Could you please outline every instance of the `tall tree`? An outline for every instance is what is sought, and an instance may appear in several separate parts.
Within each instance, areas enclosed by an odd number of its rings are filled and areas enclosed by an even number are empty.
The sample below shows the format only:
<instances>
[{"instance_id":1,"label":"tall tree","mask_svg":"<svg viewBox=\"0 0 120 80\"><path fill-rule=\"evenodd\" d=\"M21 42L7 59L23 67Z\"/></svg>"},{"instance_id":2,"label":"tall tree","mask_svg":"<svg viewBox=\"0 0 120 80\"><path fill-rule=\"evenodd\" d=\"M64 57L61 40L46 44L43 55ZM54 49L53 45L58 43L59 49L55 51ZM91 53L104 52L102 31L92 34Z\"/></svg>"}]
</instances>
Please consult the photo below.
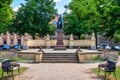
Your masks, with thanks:
<instances>
[{"instance_id":1,"label":"tall tree","mask_svg":"<svg viewBox=\"0 0 120 80\"><path fill-rule=\"evenodd\" d=\"M90 28L88 26L87 22L85 21L80 20L79 22L78 18L75 16L77 15L75 15L71 13L66 15L65 16L65 22L64 33L68 35L71 34L73 34L79 37L80 40L80 36L83 34L87 34L86 33L90 32Z\"/></svg>"},{"instance_id":2,"label":"tall tree","mask_svg":"<svg viewBox=\"0 0 120 80\"><path fill-rule=\"evenodd\" d=\"M70 33L70 31L74 34L78 31L77 35L78 34L79 35L85 31L86 31L86 33L91 31L95 33L96 41L96 47L97 45L97 34L100 32L105 33L106 37L110 39L116 37L114 38L118 37L117 39L119 38L120 32L120 0L72 0L72 1L67 8L69 8L71 11L71 13L66 15L66 21L68 26L65 28L65 32ZM71 16L73 17L70 17ZM71 28L73 29L70 29Z\"/></svg>"},{"instance_id":3,"label":"tall tree","mask_svg":"<svg viewBox=\"0 0 120 80\"><path fill-rule=\"evenodd\" d=\"M0 0L0 34L4 32L6 32L8 26L12 23L13 15L13 11L10 5L12 4L12 0Z\"/></svg>"},{"instance_id":4,"label":"tall tree","mask_svg":"<svg viewBox=\"0 0 120 80\"><path fill-rule=\"evenodd\" d=\"M55 4L53 1L54 0L27 0L27 2L24 6L22 3L22 6L16 14L15 17L13 25L13 27L12 31L17 32L21 33L19 34L24 34L26 32L30 34L34 39L36 37L34 36L38 36L42 37L50 32L50 33L53 31L50 31L55 29L49 27L49 23L51 19L55 16L56 12L55 8L54 10Z\"/></svg>"},{"instance_id":5,"label":"tall tree","mask_svg":"<svg viewBox=\"0 0 120 80\"><path fill-rule=\"evenodd\" d=\"M120 4L119 0L106 0L106 2L99 2L102 3L102 8L101 6L100 10L102 17L101 17L103 22L103 26L104 24L103 28L105 32L105 36L109 39L111 39L115 37L114 35L120 35Z\"/></svg>"},{"instance_id":6,"label":"tall tree","mask_svg":"<svg viewBox=\"0 0 120 80\"><path fill-rule=\"evenodd\" d=\"M95 0L72 0L72 1L69 5L70 11L71 9L71 14L73 15L75 15L71 18L68 19L72 20L73 25L75 29L72 29L75 34L76 32L78 33L74 35L78 35L77 34L80 36L81 34L93 32L95 33L95 36L96 38L97 39L97 34L100 30L100 25L101 21L99 12L97 11L96 2ZM68 23L71 24L70 20ZM96 41L96 45L97 44L97 40ZM72 25L70 25L67 27L71 26Z\"/></svg>"}]
</instances>

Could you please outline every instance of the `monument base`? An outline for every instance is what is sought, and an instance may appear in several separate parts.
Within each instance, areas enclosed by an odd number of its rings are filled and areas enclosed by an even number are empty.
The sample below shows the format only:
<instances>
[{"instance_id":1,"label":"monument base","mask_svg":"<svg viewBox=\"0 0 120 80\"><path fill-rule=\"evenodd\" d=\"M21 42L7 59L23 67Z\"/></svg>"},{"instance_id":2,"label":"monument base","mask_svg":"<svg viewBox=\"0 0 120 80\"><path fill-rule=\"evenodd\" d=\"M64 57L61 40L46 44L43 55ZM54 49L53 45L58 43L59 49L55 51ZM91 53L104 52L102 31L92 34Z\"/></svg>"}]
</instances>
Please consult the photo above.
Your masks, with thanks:
<instances>
[{"instance_id":1,"label":"monument base","mask_svg":"<svg viewBox=\"0 0 120 80\"><path fill-rule=\"evenodd\" d=\"M58 46L54 47L54 50L66 50L66 47L62 46Z\"/></svg>"},{"instance_id":2,"label":"monument base","mask_svg":"<svg viewBox=\"0 0 120 80\"><path fill-rule=\"evenodd\" d=\"M54 46L54 50L66 50L66 47L64 47L63 38L63 31L62 30L58 30L57 33L57 43L55 47Z\"/></svg>"}]
</instances>

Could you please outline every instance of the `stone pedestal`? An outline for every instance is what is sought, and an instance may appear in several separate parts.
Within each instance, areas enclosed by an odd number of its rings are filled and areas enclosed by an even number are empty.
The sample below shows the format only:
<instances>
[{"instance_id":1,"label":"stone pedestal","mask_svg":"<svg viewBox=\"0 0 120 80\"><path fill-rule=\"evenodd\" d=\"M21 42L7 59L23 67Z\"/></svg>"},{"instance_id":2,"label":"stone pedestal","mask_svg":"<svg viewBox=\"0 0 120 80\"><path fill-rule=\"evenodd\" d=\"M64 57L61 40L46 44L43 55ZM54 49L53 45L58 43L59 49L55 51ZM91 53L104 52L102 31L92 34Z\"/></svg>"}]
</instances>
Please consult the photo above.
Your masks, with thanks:
<instances>
[{"instance_id":1,"label":"stone pedestal","mask_svg":"<svg viewBox=\"0 0 120 80\"><path fill-rule=\"evenodd\" d=\"M91 46L91 50L96 50L96 46L95 41L96 43L95 34L93 32L92 34L91 41L92 39Z\"/></svg>"},{"instance_id":2,"label":"stone pedestal","mask_svg":"<svg viewBox=\"0 0 120 80\"><path fill-rule=\"evenodd\" d=\"M50 46L50 39L49 34L47 34L46 43L46 48L48 48L49 50Z\"/></svg>"},{"instance_id":3,"label":"stone pedestal","mask_svg":"<svg viewBox=\"0 0 120 80\"><path fill-rule=\"evenodd\" d=\"M35 62L38 63L42 61L42 52L38 52L40 53L36 53L35 56Z\"/></svg>"},{"instance_id":4,"label":"stone pedestal","mask_svg":"<svg viewBox=\"0 0 120 80\"><path fill-rule=\"evenodd\" d=\"M70 37L69 48L72 49L74 45L73 42L73 34L71 34Z\"/></svg>"},{"instance_id":5,"label":"stone pedestal","mask_svg":"<svg viewBox=\"0 0 120 80\"><path fill-rule=\"evenodd\" d=\"M59 46L63 46L64 45L63 40L63 31L57 31L57 44L55 45Z\"/></svg>"},{"instance_id":6,"label":"stone pedestal","mask_svg":"<svg viewBox=\"0 0 120 80\"><path fill-rule=\"evenodd\" d=\"M24 37L23 48L23 49L28 50L29 49L28 44L29 37L28 33L25 33Z\"/></svg>"},{"instance_id":7,"label":"stone pedestal","mask_svg":"<svg viewBox=\"0 0 120 80\"><path fill-rule=\"evenodd\" d=\"M57 33L57 39L56 48L55 46L54 50L66 50L65 46L64 48L63 37L63 31L62 30L58 30Z\"/></svg>"}]
</instances>

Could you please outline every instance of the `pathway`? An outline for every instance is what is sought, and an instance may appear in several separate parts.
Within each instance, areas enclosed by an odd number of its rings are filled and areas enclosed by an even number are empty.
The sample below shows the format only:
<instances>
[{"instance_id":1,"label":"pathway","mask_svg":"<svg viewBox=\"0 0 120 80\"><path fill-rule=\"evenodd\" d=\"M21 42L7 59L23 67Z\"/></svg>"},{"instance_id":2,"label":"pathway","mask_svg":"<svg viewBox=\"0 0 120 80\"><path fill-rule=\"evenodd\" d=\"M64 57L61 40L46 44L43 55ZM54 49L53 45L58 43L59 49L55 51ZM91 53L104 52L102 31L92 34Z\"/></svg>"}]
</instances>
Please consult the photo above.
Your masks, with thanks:
<instances>
[{"instance_id":1,"label":"pathway","mask_svg":"<svg viewBox=\"0 0 120 80\"><path fill-rule=\"evenodd\" d=\"M98 79L97 74L96 76L93 72L92 74L90 68L94 68L97 67L98 64L96 63L92 64L94 63L90 64L91 63L87 64L82 64L76 63L78 64L70 63L41 63L37 64L21 64L21 66L25 66L30 68L23 74L19 76L17 76L15 80L101 80L99 79Z\"/></svg>"},{"instance_id":2,"label":"pathway","mask_svg":"<svg viewBox=\"0 0 120 80\"><path fill-rule=\"evenodd\" d=\"M97 75L91 72L91 68L93 68L97 67L99 63L88 63L82 64L78 63L74 64L76 63L47 63L31 64L26 64L21 63L21 66L29 67L29 68L25 73L21 75L16 77L15 80L102 80L98 78ZM117 64L119 67L120 65L120 57Z\"/></svg>"}]
</instances>

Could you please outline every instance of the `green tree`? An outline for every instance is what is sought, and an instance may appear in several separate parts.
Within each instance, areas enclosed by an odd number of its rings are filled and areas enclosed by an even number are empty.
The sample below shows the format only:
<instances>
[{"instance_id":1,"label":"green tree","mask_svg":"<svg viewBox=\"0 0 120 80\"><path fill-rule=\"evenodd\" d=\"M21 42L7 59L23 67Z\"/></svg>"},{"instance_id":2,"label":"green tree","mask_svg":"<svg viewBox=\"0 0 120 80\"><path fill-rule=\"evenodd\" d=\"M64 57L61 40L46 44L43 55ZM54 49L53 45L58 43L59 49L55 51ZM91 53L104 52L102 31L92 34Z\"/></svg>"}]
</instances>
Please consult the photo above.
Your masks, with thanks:
<instances>
[{"instance_id":1,"label":"green tree","mask_svg":"<svg viewBox=\"0 0 120 80\"><path fill-rule=\"evenodd\" d=\"M50 33L53 32L54 28L50 28L49 23L52 18L54 18L55 14L56 14L56 10L54 9L55 5L56 4L52 1L54 0L27 0L27 2L24 6L22 3L22 6L16 14L15 17L13 25L13 29L10 31L17 32L23 35L26 32L30 34L34 39L36 37L34 36L38 36L42 37L50 32Z\"/></svg>"},{"instance_id":2,"label":"green tree","mask_svg":"<svg viewBox=\"0 0 120 80\"><path fill-rule=\"evenodd\" d=\"M104 33L105 35L108 39L111 39L117 36L114 35L120 35L120 8L120 4L119 0L72 0L72 1L69 5L69 7L65 6L71 10L71 14L67 14L66 17L67 15L66 21L68 26L67 27L65 30L65 32L69 32L69 33L71 32L76 35L78 34L79 35L85 31L85 33L93 32L95 33L96 43L96 47L97 45L97 34L100 33ZM71 15L73 17L67 17ZM68 29L71 28L72 25L72 29ZM70 19L67 19L68 18Z\"/></svg>"},{"instance_id":3,"label":"green tree","mask_svg":"<svg viewBox=\"0 0 120 80\"><path fill-rule=\"evenodd\" d=\"M73 34L79 37L79 40L82 33L83 34L90 32L90 28L88 26L87 22L85 21L80 20L79 22L78 18L75 16L77 15L75 15L71 13L72 14L67 14L65 17L65 22L64 33L68 35L71 34Z\"/></svg>"},{"instance_id":4,"label":"green tree","mask_svg":"<svg viewBox=\"0 0 120 80\"><path fill-rule=\"evenodd\" d=\"M8 26L11 25L13 17L13 11L11 7L9 6L12 4L12 0L0 0L0 34L4 32L6 32Z\"/></svg>"},{"instance_id":5,"label":"green tree","mask_svg":"<svg viewBox=\"0 0 120 80\"><path fill-rule=\"evenodd\" d=\"M119 35L120 35L119 30L120 32L120 1L118 0L99 0L98 7L97 5L98 9L98 10L101 16L102 26L101 25L103 33L105 33L105 35L107 39L111 39L115 37L113 36L118 34Z\"/></svg>"},{"instance_id":6,"label":"green tree","mask_svg":"<svg viewBox=\"0 0 120 80\"><path fill-rule=\"evenodd\" d=\"M80 2L79 3L78 5L77 2L73 1L68 5L63 6L65 7L64 18L65 16L65 24L64 33L67 34L73 34L79 37L80 39L81 34L85 34L90 32L90 28L87 23L87 21L85 21L83 17L77 15L81 14L80 13L78 10L79 13L77 14L76 15L77 11L73 9L77 8L75 7L78 6L76 7L80 6L80 4L79 6ZM70 10L70 11L72 12L68 13L66 12Z\"/></svg>"},{"instance_id":7,"label":"green tree","mask_svg":"<svg viewBox=\"0 0 120 80\"><path fill-rule=\"evenodd\" d=\"M71 25L72 26L74 27L72 29L74 33L72 33L78 36L82 36L80 35L86 33L90 33L94 32L95 33L96 41L96 46L97 44L97 34L100 30L101 21L99 12L98 11L96 5L97 7L96 2L95 0L72 0L72 1L69 5L69 9L71 10L71 14L73 17L68 18L70 19L66 19L68 23L69 24L67 30L68 28L68 32Z\"/></svg>"}]
</instances>

